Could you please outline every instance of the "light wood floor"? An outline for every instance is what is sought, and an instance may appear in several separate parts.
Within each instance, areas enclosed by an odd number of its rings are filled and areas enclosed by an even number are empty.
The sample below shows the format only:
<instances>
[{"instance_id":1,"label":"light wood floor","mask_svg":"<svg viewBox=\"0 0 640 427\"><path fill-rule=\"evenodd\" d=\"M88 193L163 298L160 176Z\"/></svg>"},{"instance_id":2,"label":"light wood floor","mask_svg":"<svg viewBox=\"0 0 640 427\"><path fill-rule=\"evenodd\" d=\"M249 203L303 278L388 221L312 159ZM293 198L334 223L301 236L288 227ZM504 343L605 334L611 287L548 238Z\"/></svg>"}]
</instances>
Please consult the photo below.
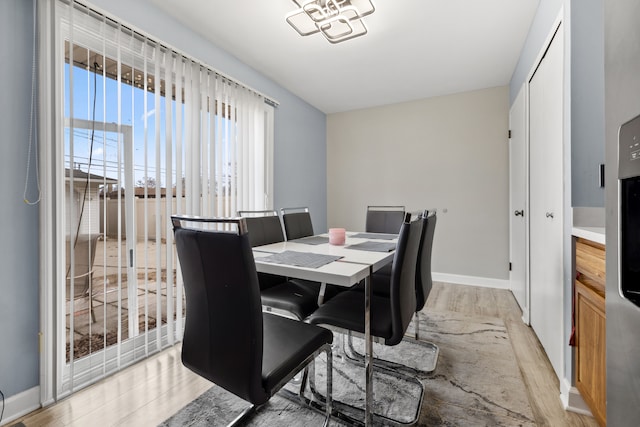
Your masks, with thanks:
<instances>
[{"instance_id":1,"label":"light wood floor","mask_svg":"<svg viewBox=\"0 0 640 427\"><path fill-rule=\"evenodd\" d=\"M180 346L177 345L79 392L68 398L48 407L34 412L20 419L27 427L38 426L156 426L209 388L211 384L184 368L180 361ZM501 318L507 326L516 357L525 383L536 422L540 426L597 426L594 418L564 411L560 402L558 381L540 344L532 330L522 322L520 309L509 291L494 289L439 283L435 283L425 310L451 311L489 316Z\"/></svg>"}]
</instances>

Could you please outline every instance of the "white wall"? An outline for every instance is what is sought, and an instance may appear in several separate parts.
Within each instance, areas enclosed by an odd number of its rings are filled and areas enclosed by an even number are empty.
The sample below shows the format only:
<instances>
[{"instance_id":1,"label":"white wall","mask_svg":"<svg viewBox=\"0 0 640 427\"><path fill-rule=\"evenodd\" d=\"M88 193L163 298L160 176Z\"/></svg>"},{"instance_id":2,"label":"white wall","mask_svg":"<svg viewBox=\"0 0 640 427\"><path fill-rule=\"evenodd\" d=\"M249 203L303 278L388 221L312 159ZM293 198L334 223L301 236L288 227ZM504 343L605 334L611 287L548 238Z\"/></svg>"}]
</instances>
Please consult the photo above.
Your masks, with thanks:
<instances>
[{"instance_id":1,"label":"white wall","mask_svg":"<svg viewBox=\"0 0 640 427\"><path fill-rule=\"evenodd\" d=\"M329 228L338 226L353 230L364 230L366 205L401 204L409 210L432 208L438 209L438 223L434 240L433 271L437 273L504 280L508 279L508 122L509 88L506 86L330 115L327 119L327 215Z\"/></svg>"}]
</instances>

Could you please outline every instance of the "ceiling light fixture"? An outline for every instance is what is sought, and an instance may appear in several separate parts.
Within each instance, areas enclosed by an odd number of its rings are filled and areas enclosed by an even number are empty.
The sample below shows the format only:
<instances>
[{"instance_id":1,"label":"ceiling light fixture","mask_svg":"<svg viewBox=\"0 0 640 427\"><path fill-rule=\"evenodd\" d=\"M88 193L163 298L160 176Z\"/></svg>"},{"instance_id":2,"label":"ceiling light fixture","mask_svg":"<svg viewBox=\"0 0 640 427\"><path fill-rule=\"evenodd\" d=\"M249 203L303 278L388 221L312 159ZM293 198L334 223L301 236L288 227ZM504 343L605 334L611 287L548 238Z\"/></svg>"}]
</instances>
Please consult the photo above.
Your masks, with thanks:
<instances>
[{"instance_id":1,"label":"ceiling light fixture","mask_svg":"<svg viewBox=\"0 0 640 427\"><path fill-rule=\"evenodd\" d=\"M372 0L292 0L298 8L286 16L286 21L302 36L320 33L331 43L337 43L358 37L367 34L367 29L362 18L373 13L375 9Z\"/></svg>"}]
</instances>

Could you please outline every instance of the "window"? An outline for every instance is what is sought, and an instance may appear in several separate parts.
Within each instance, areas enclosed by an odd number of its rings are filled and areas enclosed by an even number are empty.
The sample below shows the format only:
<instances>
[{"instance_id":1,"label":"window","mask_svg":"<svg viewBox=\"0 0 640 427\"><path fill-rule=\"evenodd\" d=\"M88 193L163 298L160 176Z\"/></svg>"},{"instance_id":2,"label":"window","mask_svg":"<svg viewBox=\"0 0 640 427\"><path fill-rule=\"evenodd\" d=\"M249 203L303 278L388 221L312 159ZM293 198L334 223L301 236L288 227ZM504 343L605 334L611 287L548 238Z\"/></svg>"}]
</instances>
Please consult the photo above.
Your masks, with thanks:
<instances>
[{"instance_id":1,"label":"window","mask_svg":"<svg viewBox=\"0 0 640 427\"><path fill-rule=\"evenodd\" d=\"M55 213L56 220L44 227L53 242L48 254L56 265L55 298L51 298L58 327L54 347L58 361L55 393L56 399L180 340L184 313L181 278L173 244L170 216L175 213L208 216L234 216L238 210L272 209L273 107L266 103L264 96L202 64L76 2L58 1L48 11L54 15L55 35L50 47L53 57L53 105L61 107L49 113L53 129L51 157L55 179L49 191L63 196L43 207L46 213Z\"/></svg>"}]
</instances>

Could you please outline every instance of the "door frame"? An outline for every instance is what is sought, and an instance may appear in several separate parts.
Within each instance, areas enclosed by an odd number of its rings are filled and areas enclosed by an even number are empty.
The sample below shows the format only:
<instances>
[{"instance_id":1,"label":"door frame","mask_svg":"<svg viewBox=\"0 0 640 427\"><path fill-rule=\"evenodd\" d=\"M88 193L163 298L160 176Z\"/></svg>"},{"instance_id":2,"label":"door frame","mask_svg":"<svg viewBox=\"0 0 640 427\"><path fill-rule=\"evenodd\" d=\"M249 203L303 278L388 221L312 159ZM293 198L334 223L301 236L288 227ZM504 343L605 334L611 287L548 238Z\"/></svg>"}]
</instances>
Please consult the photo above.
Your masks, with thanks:
<instances>
[{"instance_id":1,"label":"door frame","mask_svg":"<svg viewBox=\"0 0 640 427\"><path fill-rule=\"evenodd\" d=\"M509 202L510 268L510 278L511 290L522 311L522 321L529 326L530 321L529 304L530 293L529 282L529 153L528 89L527 84L523 83L509 111L509 170L510 192ZM523 258L522 277L514 277L517 270L513 270L514 260L519 257ZM519 301L514 290L515 281L523 281L524 289L523 300ZM515 138L521 138L523 156L513 157L514 152L513 147ZM520 108L522 128L518 129L513 128L516 107ZM522 188L516 190L513 186L513 177L515 173L522 174ZM521 227L520 233L524 233L523 247L516 247L515 231ZM523 199L522 203L514 203L513 191L523 191ZM523 210L523 218L516 219L515 210Z\"/></svg>"}]
</instances>

